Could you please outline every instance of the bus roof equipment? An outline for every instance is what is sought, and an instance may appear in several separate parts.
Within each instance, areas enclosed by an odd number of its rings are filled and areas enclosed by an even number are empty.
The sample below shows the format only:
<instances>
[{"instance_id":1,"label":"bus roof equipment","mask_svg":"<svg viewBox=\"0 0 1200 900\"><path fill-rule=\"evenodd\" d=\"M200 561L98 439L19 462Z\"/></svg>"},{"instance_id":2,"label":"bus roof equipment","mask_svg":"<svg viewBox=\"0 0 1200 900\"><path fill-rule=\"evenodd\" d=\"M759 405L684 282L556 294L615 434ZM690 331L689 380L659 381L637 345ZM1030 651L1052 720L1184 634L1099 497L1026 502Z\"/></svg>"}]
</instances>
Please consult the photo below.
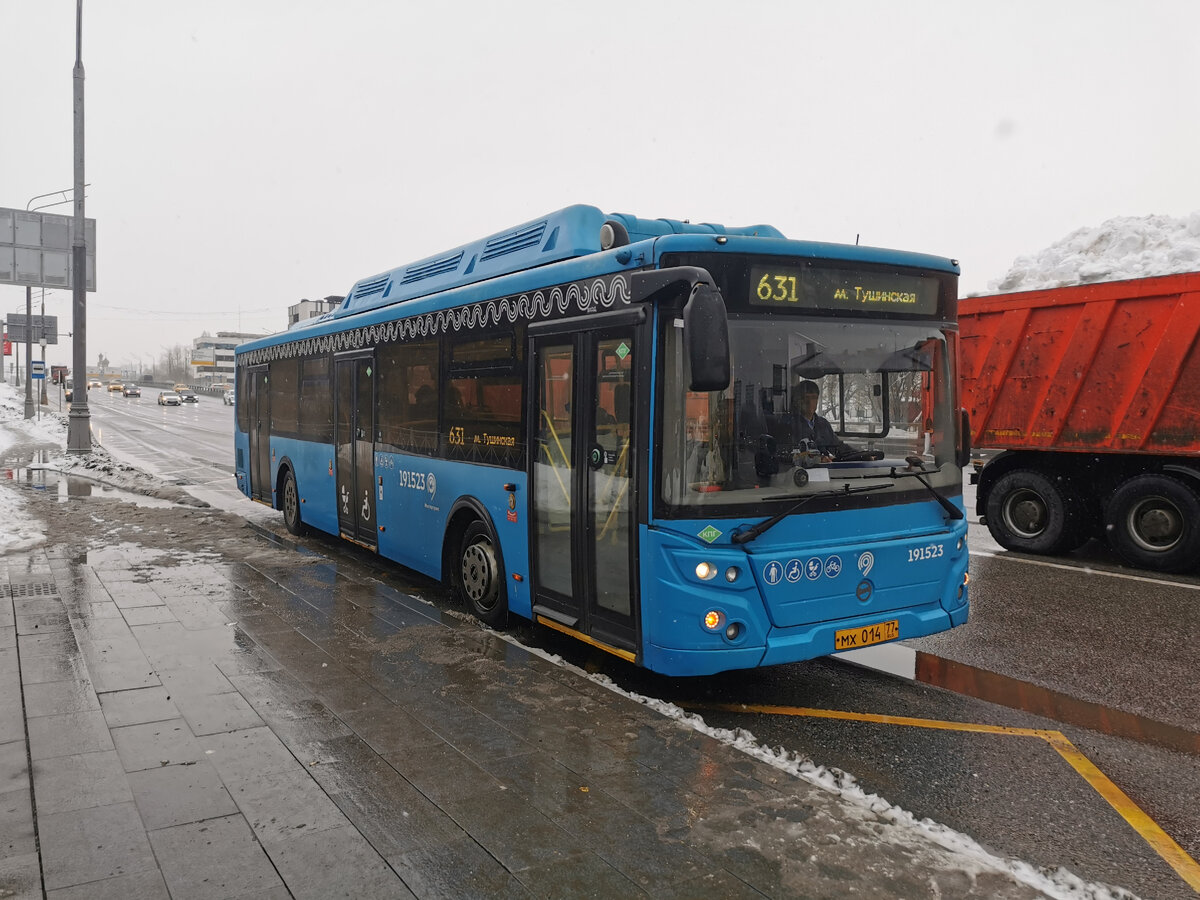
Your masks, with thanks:
<instances>
[{"instance_id":1,"label":"bus roof equipment","mask_svg":"<svg viewBox=\"0 0 1200 900\"><path fill-rule=\"evenodd\" d=\"M646 219L622 213L606 214L594 206L577 204L462 246L356 282L339 309L307 323L338 318L559 261L620 248L630 244L671 234L741 235L784 239L780 230L768 225L733 227L668 219Z\"/></svg>"}]
</instances>

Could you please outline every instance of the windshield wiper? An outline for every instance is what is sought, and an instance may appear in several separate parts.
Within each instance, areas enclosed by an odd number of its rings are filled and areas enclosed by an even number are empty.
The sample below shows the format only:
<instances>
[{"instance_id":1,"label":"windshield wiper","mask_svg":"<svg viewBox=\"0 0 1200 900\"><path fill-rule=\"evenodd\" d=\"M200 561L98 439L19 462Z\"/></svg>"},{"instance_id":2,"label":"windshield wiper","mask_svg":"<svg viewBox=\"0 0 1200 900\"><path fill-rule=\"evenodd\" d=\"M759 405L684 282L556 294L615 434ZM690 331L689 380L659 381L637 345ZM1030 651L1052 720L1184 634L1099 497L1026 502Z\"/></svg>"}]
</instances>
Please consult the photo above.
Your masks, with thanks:
<instances>
[{"instance_id":1,"label":"windshield wiper","mask_svg":"<svg viewBox=\"0 0 1200 900\"><path fill-rule=\"evenodd\" d=\"M888 484L882 484L850 488L848 484L839 489L830 489L818 491L805 495L797 503L780 513L744 531L736 530L731 537L732 543L740 545L748 542L756 538L796 511L810 500L817 497L842 496L887 488L894 485Z\"/></svg>"},{"instance_id":2,"label":"windshield wiper","mask_svg":"<svg viewBox=\"0 0 1200 900\"><path fill-rule=\"evenodd\" d=\"M865 478L889 478L896 479L908 477L916 478L934 497L947 513L950 518L957 520L965 517L963 512L938 491L926 480L925 475L936 474L941 471L941 466L931 470L926 470L922 460L918 457L912 456L905 459L914 470L910 471L898 471L893 465L887 475L863 476Z\"/></svg>"}]
</instances>

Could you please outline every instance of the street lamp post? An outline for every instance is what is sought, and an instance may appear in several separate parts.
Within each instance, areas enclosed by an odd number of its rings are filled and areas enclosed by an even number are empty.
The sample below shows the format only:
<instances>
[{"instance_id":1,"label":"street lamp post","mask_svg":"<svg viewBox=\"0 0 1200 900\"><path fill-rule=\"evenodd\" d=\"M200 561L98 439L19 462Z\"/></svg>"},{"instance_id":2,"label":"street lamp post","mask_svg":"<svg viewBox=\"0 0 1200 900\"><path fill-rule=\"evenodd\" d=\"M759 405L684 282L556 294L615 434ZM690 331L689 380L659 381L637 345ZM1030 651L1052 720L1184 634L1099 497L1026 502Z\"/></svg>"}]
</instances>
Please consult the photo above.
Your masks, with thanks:
<instances>
[{"instance_id":1,"label":"street lamp post","mask_svg":"<svg viewBox=\"0 0 1200 900\"><path fill-rule=\"evenodd\" d=\"M40 312L42 323L40 342L43 377L40 382L40 405L48 405L46 368L45 364L47 343L45 319L45 290L43 287L41 295L41 312Z\"/></svg>"},{"instance_id":2,"label":"street lamp post","mask_svg":"<svg viewBox=\"0 0 1200 900\"><path fill-rule=\"evenodd\" d=\"M30 362L32 358L32 287L26 285L26 339L25 343L27 371L24 414L24 419L30 419L34 417L35 411L33 400L31 370Z\"/></svg>"},{"instance_id":3,"label":"street lamp post","mask_svg":"<svg viewBox=\"0 0 1200 900\"><path fill-rule=\"evenodd\" d=\"M75 177L74 234L72 245L73 347L74 389L68 418L67 453L88 453L92 450L86 384L86 245L84 207L84 71L82 60L82 0L77 0L76 57L73 75L74 172Z\"/></svg>"}]
</instances>

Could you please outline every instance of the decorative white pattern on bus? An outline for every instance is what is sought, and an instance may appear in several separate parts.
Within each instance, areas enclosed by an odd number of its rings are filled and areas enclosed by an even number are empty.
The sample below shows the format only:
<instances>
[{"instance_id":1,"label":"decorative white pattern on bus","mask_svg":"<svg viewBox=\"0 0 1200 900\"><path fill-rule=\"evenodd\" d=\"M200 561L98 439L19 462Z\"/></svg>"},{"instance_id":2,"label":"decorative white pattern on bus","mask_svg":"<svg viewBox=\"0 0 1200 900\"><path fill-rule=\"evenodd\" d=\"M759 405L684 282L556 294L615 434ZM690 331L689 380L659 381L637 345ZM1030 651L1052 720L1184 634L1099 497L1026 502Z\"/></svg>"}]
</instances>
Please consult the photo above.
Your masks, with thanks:
<instances>
[{"instance_id":1,"label":"decorative white pattern on bus","mask_svg":"<svg viewBox=\"0 0 1200 900\"><path fill-rule=\"evenodd\" d=\"M357 349L432 336L445 331L512 324L522 319L532 321L573 314L587 314L630 303L631 293L626 275L622 273L608 278L595 279L589 284L569 283L564 291L562 286L483 301L463 306L421 314L257 349L238 355L238 366L260 365L274 360L306 355Z\"/></svg>"}]
</instances>

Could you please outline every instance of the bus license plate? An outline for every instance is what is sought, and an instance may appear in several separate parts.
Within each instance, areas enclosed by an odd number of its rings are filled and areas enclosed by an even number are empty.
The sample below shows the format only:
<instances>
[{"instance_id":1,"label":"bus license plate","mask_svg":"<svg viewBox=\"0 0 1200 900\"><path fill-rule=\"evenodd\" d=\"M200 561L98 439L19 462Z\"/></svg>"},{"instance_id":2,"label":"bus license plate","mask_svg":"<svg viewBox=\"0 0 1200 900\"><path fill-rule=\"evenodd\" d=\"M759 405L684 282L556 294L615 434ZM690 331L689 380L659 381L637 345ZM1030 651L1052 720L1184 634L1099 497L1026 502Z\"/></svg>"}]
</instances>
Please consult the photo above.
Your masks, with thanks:
<instances>
[{"instance_id":1,"label":"bus license plate","mask_svg":"<svg viewBox=\"0 0 1200 900\"><path fill-rule=\"evenodd\" d=\"M898 620L891 620L883 622L864 626L858 628L835 631L835 651L841 651L859 648L896 639L899 635Z\"/></svg>"}]
</instances>

